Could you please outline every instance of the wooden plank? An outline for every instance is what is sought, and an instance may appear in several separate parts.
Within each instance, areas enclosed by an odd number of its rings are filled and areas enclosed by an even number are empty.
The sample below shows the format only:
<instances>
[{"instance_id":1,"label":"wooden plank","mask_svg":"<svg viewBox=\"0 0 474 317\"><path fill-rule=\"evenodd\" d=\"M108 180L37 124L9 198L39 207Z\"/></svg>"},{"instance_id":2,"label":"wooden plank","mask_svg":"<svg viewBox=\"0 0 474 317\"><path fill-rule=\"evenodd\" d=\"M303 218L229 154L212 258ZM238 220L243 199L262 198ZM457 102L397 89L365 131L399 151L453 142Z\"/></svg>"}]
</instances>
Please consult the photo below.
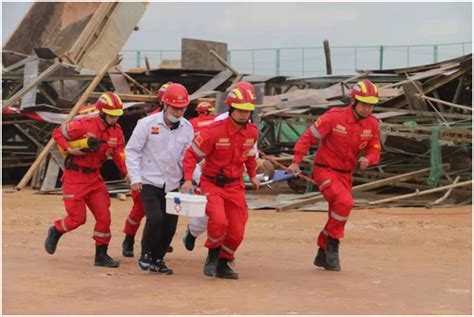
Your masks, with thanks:
<instances>
[{"instance_id":1,"label":"wooden plank","mask_svg":"<svg viewBox=\"0 0 474 317\"><path fill-rule=\"evenodd\" d=\"M421 98L445 105L455 108L464 110L472 112L473 111L472 107L468 107L456 104L442 100L422 95ZM419 93L418 95L420 95Z\"/></svg>"},{"instance_id":2,"label":"wooden plank","mask_svg":"<svg viewBox=\"0 0 474 317\"><path fill-rule=\"evenodd\" d=\"M413 193L397 196L379 200L368 202L368 205L375 205L398 200L404 200L402 199L418 196L429 194L437 192L444 191L448 189L464 186L472 184L472 180L468 180L463 182L449 185L436 188L423 191L420 192L419 190Z\"/></svg>"},{"instance_id":3,"label":"wooden plank","mask_svg":"<svg viewBox=\"0 0 474 317\"><path fill-rule=\"evenodd\" d=\"M51 157L53 156L51 156L48 162L48 166L46 170L46 173L40 188L40 191L44 191L51 190L56 188L57 179L59 175L60 170L60 166L57 164L56 160Z\"/></svg>"},{"instance_id":4,"label":"wooden plank","mask_svg":"<svg viewBox=\"0 0 474 317\"><path fill-rule=\"evenodd\" d=\"M226 69L216 75L202 86L196 91L192 94L190 95L190 99L191 101L207 96L211 93L214 94L214 90L230 78L233 74L230 70Z\"/></svg>"}]
</instances>

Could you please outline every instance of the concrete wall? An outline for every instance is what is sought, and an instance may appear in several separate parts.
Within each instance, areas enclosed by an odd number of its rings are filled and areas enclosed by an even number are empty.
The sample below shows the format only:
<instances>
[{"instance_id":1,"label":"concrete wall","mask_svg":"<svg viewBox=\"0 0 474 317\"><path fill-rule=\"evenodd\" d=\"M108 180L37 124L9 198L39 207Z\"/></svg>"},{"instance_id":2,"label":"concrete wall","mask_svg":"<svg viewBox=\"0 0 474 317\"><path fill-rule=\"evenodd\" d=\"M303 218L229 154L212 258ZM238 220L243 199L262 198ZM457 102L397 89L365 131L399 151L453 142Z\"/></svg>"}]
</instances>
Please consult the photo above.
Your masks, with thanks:
<instances>
[{"instance_id":1,"label":"concrete wall","mask_svg":"<svg viewBox=\"0 0 474 317\"><path fill-rule=\"evenodd\" d=\"M223 70L224 68L209 52L210 49L212 49L218 53L225 60L227 60L227 44L218 42L200 40L183 38L182 41L182 68L185 69L208 70Z\"/></svg>"}]
</instances>

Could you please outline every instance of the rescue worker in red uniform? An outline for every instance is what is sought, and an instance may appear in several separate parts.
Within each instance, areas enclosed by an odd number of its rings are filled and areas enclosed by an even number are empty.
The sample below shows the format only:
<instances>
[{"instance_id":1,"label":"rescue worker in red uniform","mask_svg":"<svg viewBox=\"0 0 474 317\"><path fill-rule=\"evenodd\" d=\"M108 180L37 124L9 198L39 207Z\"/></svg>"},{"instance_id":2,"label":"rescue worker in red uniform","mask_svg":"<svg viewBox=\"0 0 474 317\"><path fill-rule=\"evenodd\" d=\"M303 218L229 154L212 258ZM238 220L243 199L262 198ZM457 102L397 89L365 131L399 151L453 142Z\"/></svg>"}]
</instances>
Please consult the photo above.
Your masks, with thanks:
<instances>
[{"instance_id":1,"label":"rescue worker in red uniform","mask_svg":"<svg viewBox=\"0 0 474 317\"><path fill-rule=\"evenodd\" d=\"M183 241L184 245L187 250L192 251L194 248L197 237L206 231L207 225L207 216L202 217L193 217L189 223L183 237ZM256 100L256 96L255 91L253 85L247 82L239 82L235 84L234 88L240 88L248 91L251 97L251 103L255 104ZM214 118L214 121L219 121L228 118L230 112L224 112ZM258 150L255 157L258 158Z\"/></svg>"},{"instance_id":2,"label":"rescue worker in red uniform","mask_svg":"<svg viewBox=\"0 0 474 317\"><path fill-rule=\"evenodd\" d=\"M67 214L65 218L56 220L53 226L49 228L45 244L46 251L51 255L55 252L59 238L65 233L73 230L86 222L86 206L89 208L96 220L93 235L96 245L95 266L118 267L120 263L112 259L107 253L108 246L111 238L110 225L111 221L110 210L110 199L108 191L99 170L109 155L111 155L115 163L123 175L128 179L125 161L123 132L117 121L123 113L122 102L118 96L111 92L106 92L98 99L96 106L100 113L98 117L80 119L69 123L62 128L56 128L53 132L53 138L60 147L67 151L64 174L62 179L64 203ZM68 142L88 137L103 140L94 151L86 152L71 147Z\"/></svg>"},{"instance_id":3,"label":"rescue worker in red uniform","mask_svg":"<svg viewBox=\"0 0 474 317\"><path fill-rule=\"evenodd\" d=\"M205 157L200 182L200 190L207 195L206 213L209 218L207 229L208 237L205 245L209 250L204 269L204 275L230 279L238 279L238 275L229 265L243 239L245 226L248 218L248 211L245 198L245 188L243 180L244 163L253 186L259 188L259 182L256 176L256 163L254 146L258 139L258 128L249 121L255 106L248 91L240 88L234 88L227 96L226 103L229 107L229 117L221 121L214 122L207 128L201 131L195 138L192 145L187 151L183 159L184 183L181 188L181 192L187 192L193 188L192 181L193 172L198 161Z\"/></svg>"},{"instance_id":4,"label":"rescue worker in red uniform","mask_svg":"<svg viewBox=\"0 0 474 317\"><path fill-rule=\"evenodd\" d=\"M214 119L218 116L214 114L210 114L214 111L214 107L208 102L200 102L196 107L196 111L198 112L198 116L190 120L189 120L193 127L195 135L196 135L204 128L210 125L214 120Z\"/></svg>"},{"instance_id":5,"label":"rescue worker in red uniform","mask_svg":"<svg viewBox=\"0 0 474 317\"><path fill-rule=\"evenodd\" d=\"M134 257L134 251L135 235L139 228L141 221L145 215L145 211L143 205L141 197L140 192L133 190L132 189L131 193L133 204L132 208L129 213L124 225L123 232L125 233L125 237L122 246L122 255L125 257ZM163 105L163 97L167 89L173 82L168 82L160 87L157 92L157 98L159 106L154 110L146 115L148 116L157 113L161 112ZM172 252L173 250L171 246L167 248L167 252Z\"/></svg>"},{"instance_id":6,"label":"rescue worker in red uniform","mask_svg":"<svg viewBox=\"0 0 474 317\"><path fill-rule=\"evenodd\" d=\"M339 248L339 240L344 237L344 228L353 206L352 189L352 175L357 165L364 169L379 162L381 149L378 121L372 114L374 107L378 102L378 92L376 87L370 80L363 80L356 84L351 93L352 100L349 106L342 108L333 108L318 118L312 126L306 130L294 147L294 157L293 162L289 167L289 172L298 173L301 161L313 143L321 141L314 159L313 178L318 185L320 191L328 202L329 206L327 223L319 235L318 242L319 249L313 264L326 270L340 271Z\"/></svg>"}]
</instances>

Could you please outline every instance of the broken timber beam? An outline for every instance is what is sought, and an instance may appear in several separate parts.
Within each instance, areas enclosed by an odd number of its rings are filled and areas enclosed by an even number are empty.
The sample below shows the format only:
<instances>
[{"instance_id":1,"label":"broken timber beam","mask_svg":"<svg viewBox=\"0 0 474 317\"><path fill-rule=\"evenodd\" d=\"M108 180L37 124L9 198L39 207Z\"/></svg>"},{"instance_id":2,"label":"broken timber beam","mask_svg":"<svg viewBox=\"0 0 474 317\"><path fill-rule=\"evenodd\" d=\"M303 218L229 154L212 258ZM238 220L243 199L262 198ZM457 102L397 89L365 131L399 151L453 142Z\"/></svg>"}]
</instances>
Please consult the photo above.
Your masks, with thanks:
<instances>
[{"instance_id":1,"label":"broken timber beam","mask_svg":"<svg viewBox=\"0 0 474 317\"><path fill-rule=\"evenodd\" d=\"M431 208L432 206L440 204L442 202L447 199L453 190L453 187L451 187L443 196L436 200L432 202L428 202L425 206L427 208ZM457 176L453 182L452 184L456 184L459 182L460 176Z\"/></svg>"},{"instance_id":2,"label":"broken timber beam","mask_svg":"<svg viewBox=\"0 0 474 317\"><path fill-rule=\"evenodd\" d=\"M389 185L395 182L404 181L411 179L425 173L429 172L432 168L425 168L420 170L403 174L372 182L365 184L359 185L352 188L352 192L360 192L369 190ZM309 197L300 201L287 204L276 208L276 211L279 212L291 209L295 209L299 207L317 202L324 199L323 195L319 193L315 193L313 197ZM449 164L443 164L443 167L447 167Z\"/></svg>"},{"instance_id":3,"label":"broken timber beam","mask_svg":"<svg viewBox=\"0 0 474 317\"><path fill-rule=\"evenodd\" d=\"M464 106L456 104L442 100L434 98L419 94L417 94L420 98L428 100L445 105L455 108L464 110L471 111L472 113L473 109L470 107Z\"/></svg>"},{"instance_id":4,"label":"broken timber beam","mask_svg":"<svg viewBox=\"0 0 474 317\"><path fill-rule=\"evenodd\" d=\"M6 100L2 106L2 110L10 106L20 99L20 98L36 86L42 81L61 67L61 63L60 62L56 62L49 67L44 71L37 77L27 85L20 90L7 100Z\"/></svg>"},{"instance_id":5,"label":"broken timber beam","mask_svg":"<svg viewBox=\"0 0 474 317\"><path fill-rule=\"evenodd\" d=\"M67 123L71 121L78 111L81 106L86 102L89 97L91 93L97 86L110 67L112 67L116 60L116 58L114 58L101 69L94 79L89 85L85 92L82 95L70 112L63 123L62 122L61 127L64 127ZM36 170L44 159L45 159L53 146L55 142L52 137L37 157L26 173L16 187L17 191L23 189L31 178Z\"/></svg>"}]
</instances>

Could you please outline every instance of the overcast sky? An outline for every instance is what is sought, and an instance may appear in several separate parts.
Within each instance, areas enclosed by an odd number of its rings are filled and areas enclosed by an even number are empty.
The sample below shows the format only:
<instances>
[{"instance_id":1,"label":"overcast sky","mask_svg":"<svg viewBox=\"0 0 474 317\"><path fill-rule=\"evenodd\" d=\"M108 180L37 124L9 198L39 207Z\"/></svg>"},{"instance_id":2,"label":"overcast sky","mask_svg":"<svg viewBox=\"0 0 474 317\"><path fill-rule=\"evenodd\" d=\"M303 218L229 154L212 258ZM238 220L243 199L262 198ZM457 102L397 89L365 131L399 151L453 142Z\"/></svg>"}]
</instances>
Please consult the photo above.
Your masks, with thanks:
<instances>
[{"instance_id":1,"label":"overcast sky","mask_svg":"<svg viewBox=\"0 0 474 317\"><path fill-rule=\"evenodd\" d=\"M154 2L149 5L139 24L141 30L133 33L123 49L180 49L182 37L219 41L229 43L229 49L321 46L322 41L327 38L332 45L384 45L427 44L462 42L470 42L472 37L472 11L470 2L458 3L318 3L254 3L250 2L232 3L162 3ZM2 34L4 43L32 4L22 2L2 2Z\"/></svg>"}]
</instances>

